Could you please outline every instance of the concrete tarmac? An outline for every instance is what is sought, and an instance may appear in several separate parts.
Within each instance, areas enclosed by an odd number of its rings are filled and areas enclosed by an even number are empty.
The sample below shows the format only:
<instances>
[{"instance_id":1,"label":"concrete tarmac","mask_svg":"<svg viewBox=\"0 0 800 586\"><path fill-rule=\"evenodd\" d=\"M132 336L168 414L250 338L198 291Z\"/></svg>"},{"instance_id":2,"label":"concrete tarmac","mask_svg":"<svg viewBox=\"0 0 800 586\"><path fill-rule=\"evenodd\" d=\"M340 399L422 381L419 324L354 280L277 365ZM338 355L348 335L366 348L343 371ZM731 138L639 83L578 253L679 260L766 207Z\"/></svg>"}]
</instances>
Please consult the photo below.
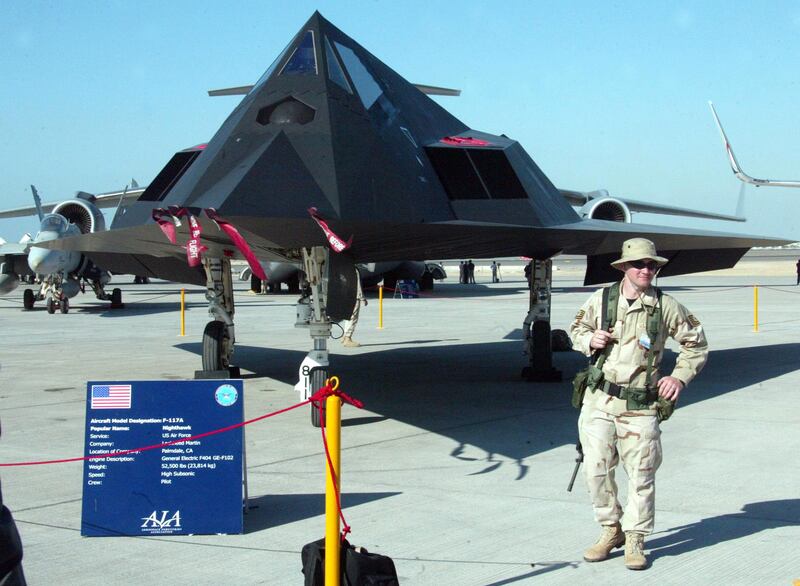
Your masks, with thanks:
<instances>
[{"instance_id":1,"label":"concrete tarmac","mask_svg":"<svg viewBox=\"0 0 800 586\"><path fill-rule=\"evenodd\" d=\"M582 475L571 494L565 490L574 466L577 412L570 405L570 379L585 361L575 352L555 354L555 365L565 373L563 383L523 383L521 327L527 308L527 289L520 273L494 285L481 275L477 285L457 285L457 269L427 297L384 300L384 329L377 329L378 302L373 293L355 333L362 346L351 350L331 341L332 373L341 376L343 390L364 402L365 410L343 407L342 498L353 544L393 557L402 585L617 584L791 584L800 578L800 424L795 402L800 384L800 286L796 288L793 261L776 274L687 276L664 279L658 284L689 307L705 326L712 350L708 367L684 393L675 417L663 424L664 463L658 474L656 532L645 541L652 567L642 573L626 570L619 549L605 562L588 564L581 554L598 536ZM17 520L25 548L24 569L30 584L302 584L300 548L324 535L324 458L319 430L311 427L308 406L251 425L245 430L250 499L243 535L81 538L82 463L0 468L4 500ZM76 457L83 454L86 380L187 379L199 368L202 330L208 318L202 288L188 289L187 336L179 338L178 285L164 282L133 286L130 277L118 277L126 307L115 311L85 295L74 299L70 313L49 315L43 307L22 312L21 289L0 299L0 416L2 420L0 463ZM297 367L312 344L306 330L294 328L294 295L249 295L238 282L236 363L242 368L247 419L295 404ZM583 288L578 269L555 271L553 326L564 329L593 288ZM759 332L753 332L753 282L759 282ZM621 467L617 476L624 496L626 479Z\"/></svg>"}]
</instances>

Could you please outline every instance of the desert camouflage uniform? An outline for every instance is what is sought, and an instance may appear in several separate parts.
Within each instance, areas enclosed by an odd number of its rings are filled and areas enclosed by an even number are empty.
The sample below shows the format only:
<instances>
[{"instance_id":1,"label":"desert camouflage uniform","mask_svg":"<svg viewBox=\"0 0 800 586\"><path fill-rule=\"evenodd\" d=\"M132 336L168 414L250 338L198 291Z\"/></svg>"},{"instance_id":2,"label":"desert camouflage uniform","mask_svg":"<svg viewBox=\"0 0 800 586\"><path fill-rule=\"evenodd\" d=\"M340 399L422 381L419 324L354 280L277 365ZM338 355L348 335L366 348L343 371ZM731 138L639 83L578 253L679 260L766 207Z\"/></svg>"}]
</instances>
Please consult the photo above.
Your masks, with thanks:
<instances>
[{"instance_id":1,"label":"desert camouflage uniform","mask_svg":"<svg viewBox=\"0 0 800 586\"><path fill-rule=\"evenodd\" d=\"M350 318L347 322L343 336L346 339L351 339L353 335L358 322L361 304L365 299L361 283L360 274L357 269L356 276L357 290L355 304Z\"/></svg>"},{"instance_id":2,"label":"desert camouflage uniform","mask_svg":"<svg viewBox=\"0 0 800 586\"><path fill-rule=\"evenodd\" d=\"M650 534L654 528L655 474L662 460L660 430L654 403L647 409L627 410L626 400L611 396L599 389L586 391L579 420L579 433L584 452L586 477L593 504L596 520L602 525L612 525L622 520L622 530ZM616 320L612 332L614 341L602 367L606 381L625 387L645 387L648 353L639 341L647 333L647 317L655 310L656 292L651 288L630 305L624 295L620 294ZM657 368L663 355L666 338L671 337L680 344L680 352L672 376L687 384L697 375L706 362L708 351L706 338L700 322L684 307L669 295L661 294L662 318L658 339L651 341L651 349L656 353L650 386L655 387L660 376ZM589 356L594 351L589 345L594 331L602 326L602 289L595 292L579 311L570 327L570 336L576 349ZM617 497L615 469L621 458L629 479L628 498L624 514Z\"/></svg>"}]
</instances>

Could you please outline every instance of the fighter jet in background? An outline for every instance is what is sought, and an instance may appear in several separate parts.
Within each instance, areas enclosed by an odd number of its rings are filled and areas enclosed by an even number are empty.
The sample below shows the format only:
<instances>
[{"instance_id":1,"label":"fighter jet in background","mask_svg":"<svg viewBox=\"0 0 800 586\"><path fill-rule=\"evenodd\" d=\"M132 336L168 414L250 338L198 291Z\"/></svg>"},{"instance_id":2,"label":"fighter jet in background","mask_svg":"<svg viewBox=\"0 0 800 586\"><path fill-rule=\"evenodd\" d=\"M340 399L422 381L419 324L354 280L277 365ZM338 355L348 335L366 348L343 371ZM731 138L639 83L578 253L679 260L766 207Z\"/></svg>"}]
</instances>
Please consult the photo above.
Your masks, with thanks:
<instances>
[{"instance_id":1,"label":"fighter jet in background","mask_svg":"<svg viewBox=\"0 0 800 586\"><path fill-rule=\"evenodd\" d=\"M16 245L4 244L0 249L0 292L9 293L20 283L22 277L36 277L40 283L39 291L25 288L23 298L23 307L27 310L32 309L36 301L45 301L48 312L52 314L58 309L64 314L69 311L69 300L89 285L98 299L111 301L113 307L121 306L121 289L115 288L109 296L104 287L111 280L108 271L100 268L79 252L47 249L35 245L71 236L105 230L105 219L99 208L118 204L127 196L127 192L107 194L100 198L84 192L78 192L73 199L52 204L42 204L35 186L31 185L35 208L20 208L0 213L0 219L28 215L35 209L40 221L40 227L35 237L28 236Z\"/></svg>"},{"instance_id":2,"label":"fighter jet in background","mask_svg":"<svg viewBox=\"0 0 800 586\"><path fill-rule=\"evenodd\" d=\"M303 263L303 296L297 306L297 325L308 327L315 346L301 365L299 386L305 398L326 379L328 364L327 344L332 322L349 317L355 298L355 264L402 259L528 257L535 259L528 312L524 325L530 348L530 378L555 378L550 352L550 289L552 256L563 253L588 255L585 284L615 281L619 274L609 266L624 240L636 235L651 238L669 262L660 272L664 276L731 267L750 247L783 244L783 240L699 230L581 218L516 140L471 129L316 12L246 95L192 164L158 190L147 190L116 217L111 230L48 242L49 248L86 252L94 261L115 271L206 284L211 316L203 338L203 369L218 371L230 366L235 338L230 258L246 259L256 274L261 260Z\"/></svg>"},{"instance_id":3,"label":"fighter jet in background","mask_svg":"<svg viewBox=\"0 0 800 586\"><path fill-rule=\"evenodd\" d=\"M724 145L728 159L734 174L739 180L745 183L757 186L791 187L796 188L800 187L800 180L782 180L762 179L754 178L744 172L738 162L734 154L730 143L723 128L720 120L711 101L708 101L710 108Z\"/></svg>"}]
</instances>

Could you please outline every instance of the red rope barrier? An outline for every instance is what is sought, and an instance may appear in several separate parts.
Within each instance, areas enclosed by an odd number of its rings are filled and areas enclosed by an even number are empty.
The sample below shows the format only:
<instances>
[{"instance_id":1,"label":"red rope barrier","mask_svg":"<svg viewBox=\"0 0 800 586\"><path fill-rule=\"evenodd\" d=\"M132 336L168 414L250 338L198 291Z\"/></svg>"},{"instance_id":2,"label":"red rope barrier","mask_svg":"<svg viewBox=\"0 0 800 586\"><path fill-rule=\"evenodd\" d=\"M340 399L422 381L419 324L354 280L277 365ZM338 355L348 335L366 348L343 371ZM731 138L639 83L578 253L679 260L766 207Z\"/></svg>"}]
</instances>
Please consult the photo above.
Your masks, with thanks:
<instances>
[{"instance_id":1,"label":"red rope barrier","mask_svg":"<svg viewBox=\"0 0 800 586\"><path fill-rule=\"evenodd\" d=\"M0 467L4 467L38 465L64 463L104 458L111 458L128 454L152 450L170 446L225 432L257 422L261 420L281 414L311 403L311 398L298 404L242 422L214 430L184 438L163 443L121 451L98 454L87 456L62 459L24 462L0 463Z\"/></svg>"},{"instance_id":2,"label":"red rope barrier","mask_svg":"<svg viewBox=\"0 0 800 586\"><path fill-rule=\"evenodd\" d=\"M320 411L320 421L322 421L322 407L328 396L336 396L344 402L363 409L363 403L332 387L330 381L307 400L285 408L238 423L218 429L205 432L188 437L157 444L126 450L96 454L88 456L50 460L22 462L0 463L0 467L24 466L54 464L118 457L127 454L143 452L166 447L229 431L241 427L290 411L311 403ZM329 471L336 487L336 497L338 513L343 525L341 537L343 541L351 530L342 512L338 478L334 470L328 446L324 424L321 429L324 448Z\"/></svg>"}]
</instances>

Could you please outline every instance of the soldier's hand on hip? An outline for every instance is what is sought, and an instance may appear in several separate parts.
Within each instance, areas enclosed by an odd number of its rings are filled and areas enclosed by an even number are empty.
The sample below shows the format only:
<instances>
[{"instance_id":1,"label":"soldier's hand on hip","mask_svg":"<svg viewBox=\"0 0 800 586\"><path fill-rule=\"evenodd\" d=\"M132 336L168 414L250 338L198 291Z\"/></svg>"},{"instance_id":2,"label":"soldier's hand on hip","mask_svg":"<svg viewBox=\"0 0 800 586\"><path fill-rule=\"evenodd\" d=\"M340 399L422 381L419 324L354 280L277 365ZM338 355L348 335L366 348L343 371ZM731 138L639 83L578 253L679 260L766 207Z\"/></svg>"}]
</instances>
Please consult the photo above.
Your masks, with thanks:
<instances>
[{"instance_id":1,"label":"soldier's hand on hip","mask_svg":"<svg viewBox=\"0 0 800 586\"><path fill-rule=\"evenodd\" d=\"M684 386L683 382L676 378L671 376L666 376L658 380L659 395L671 401L676 401L681 391L683 390Z\"/></svg>"},{"instance_id":2,"label":"soldier's hand on hip","mask_svg":"<svg viewBox=\"0 0 800 586\"><path fill-rule=\"evenodd\" d=\"M597 349L602 349L606 347L612 340L612 334L609 332L601 329L597 329L593 334L590 343L590 347Z\"/></svg>"}]
</instances>

